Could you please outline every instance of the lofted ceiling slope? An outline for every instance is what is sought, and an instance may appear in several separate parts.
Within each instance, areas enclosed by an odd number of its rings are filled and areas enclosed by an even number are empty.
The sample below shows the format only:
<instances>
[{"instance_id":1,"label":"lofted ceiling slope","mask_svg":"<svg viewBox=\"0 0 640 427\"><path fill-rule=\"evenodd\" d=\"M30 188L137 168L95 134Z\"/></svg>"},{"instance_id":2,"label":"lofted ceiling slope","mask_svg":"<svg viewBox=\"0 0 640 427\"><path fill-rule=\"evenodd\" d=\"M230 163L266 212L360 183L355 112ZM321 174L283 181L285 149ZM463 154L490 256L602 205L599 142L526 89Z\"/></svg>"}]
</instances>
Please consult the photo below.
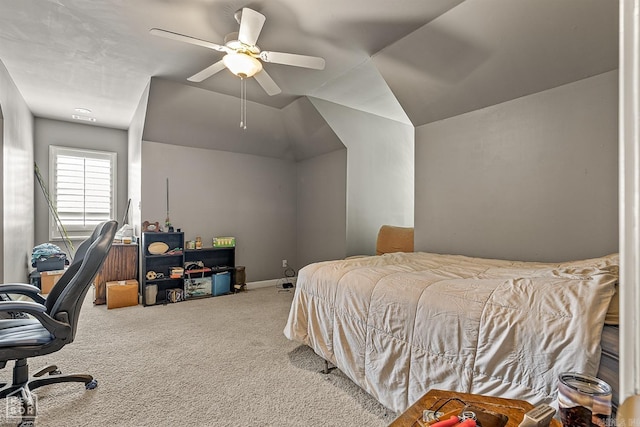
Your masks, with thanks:
<instances>
[{"instance_id":1,"label":"lofted ceiling slope","mask_svg":"<svg viewBox=\"0 0 640 427\"><path fill-rule=\"evenodd\" d=\"M156 141L287 158L303 158L340 146L336 136L308 103L309 96L407 124L418 126L615 69L617 65L617 0L407 0L392 2L385 0L255 0L135 0L0 0L0 57L34 115L68 121L76 108L89 108L96 125L126 129L151 78L145 139ZM185 79L220 59L221 53L198 46L152 36L148 29L158 27L222 44L225 35L239 28L233 14L246 5L266 15L266 21L257 43L264 49L325 57L326 69L314 70L267 63L265 68L284 93L269 97L253 79L247 80L248 130L239 129L239 80L225 70L196 85ZM327 143L309 143L326 139Z\"/></svg>"},{"instance_id":2,"label":"lofted ceiling slope","mask_svg":"<svg viewBox=\"0 0 640 427\"><path fill-rule=\"evenodd\" d=\"M618 65L618 2L606 0L517 0L468 0L374 55L373 61L413 124L418 126L548 89L616 69Z\"/></svg>"},{"instance_id":3,"label":"lofted ceiling slope","mask_svg":"<svg viewBox=\"0 0 640 427\"><path fill-rule=\"evenodd\" d=\"M240 100L234 97L160 78L152 78L150 86L146 115L143 132L142 140L178 145L211 149L295 160L301 160L330 152L344 147L334 132L306 97L300 97L282 109L263 105L252 101L247 102L247 129L240 128Z\"/></svg>"}]
</instances>

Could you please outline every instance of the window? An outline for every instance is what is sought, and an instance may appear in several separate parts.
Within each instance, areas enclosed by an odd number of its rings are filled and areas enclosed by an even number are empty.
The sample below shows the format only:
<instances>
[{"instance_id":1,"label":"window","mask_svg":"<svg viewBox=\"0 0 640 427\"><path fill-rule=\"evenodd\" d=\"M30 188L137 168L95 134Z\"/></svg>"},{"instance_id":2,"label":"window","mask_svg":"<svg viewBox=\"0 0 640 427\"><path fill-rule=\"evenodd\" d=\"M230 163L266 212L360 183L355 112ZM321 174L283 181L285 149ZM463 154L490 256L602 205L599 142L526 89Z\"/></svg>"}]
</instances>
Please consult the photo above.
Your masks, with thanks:
<instances>
[{"instance_id":1,"label":"window","mask_svg":"<svg viewBox=\"0 0 640 427\"><path fill-rule=\"evenodd\" d=\"M88 237L98 223L115 218L116 206L116 169L117 154L112 152L106 152L55 146L50 146L49 156L50 184L50 193L53 204L57 209L58 217L70 239L83 239ZM62 240L61 231L54 216L50 210L49 215L49 240Z\"/></svg>"}]
</instances>

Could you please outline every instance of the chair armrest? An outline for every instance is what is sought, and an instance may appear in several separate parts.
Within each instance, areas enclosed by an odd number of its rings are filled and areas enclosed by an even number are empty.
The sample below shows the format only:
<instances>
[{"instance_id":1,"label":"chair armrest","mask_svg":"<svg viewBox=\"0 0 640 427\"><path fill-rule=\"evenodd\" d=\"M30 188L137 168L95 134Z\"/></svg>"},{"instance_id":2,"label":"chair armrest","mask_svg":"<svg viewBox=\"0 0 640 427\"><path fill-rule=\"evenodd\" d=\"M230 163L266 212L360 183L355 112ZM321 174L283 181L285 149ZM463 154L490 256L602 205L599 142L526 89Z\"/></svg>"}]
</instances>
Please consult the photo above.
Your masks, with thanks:
<instances>
[{"instance_id":1,"label":"chair armrest","mask_svg":"<svg viewBox=\"0 0 640 427\"><path fill-rule=\"evenodd\" d=\"M37 287L32 285L19 283L7 283L5 284L0 284L0 293L8 294L12 293L26 296L32 299L37 303L44 304L45 298L40 295L40 289Z\"/></svg>"},{"instance_id":2,"label":"chair armrest","mask_svg":"<svg viewBox=\"0 0 640 427\"><path fill-rule=\"evenodd\" d=\"M16 311L23 312L34 315L46 312L46 307L43 305L38 303L27 301L0 301L0 312L9 311Z\"/></svg>"},{"instance_id":3,"label":"chair armrest","mask_svg":"<svg viewBox=\"0 0 640 427\"><path fill-rule=\"evenodd\" d=\"M71 329L70 325L56 320L49 316L46 312L46 306L35 302L25 301L0 301L0 312L22 312L31 315L37 319L47 331L57 338L65 338L69 336Z\"/></svg>"}]
</instances>

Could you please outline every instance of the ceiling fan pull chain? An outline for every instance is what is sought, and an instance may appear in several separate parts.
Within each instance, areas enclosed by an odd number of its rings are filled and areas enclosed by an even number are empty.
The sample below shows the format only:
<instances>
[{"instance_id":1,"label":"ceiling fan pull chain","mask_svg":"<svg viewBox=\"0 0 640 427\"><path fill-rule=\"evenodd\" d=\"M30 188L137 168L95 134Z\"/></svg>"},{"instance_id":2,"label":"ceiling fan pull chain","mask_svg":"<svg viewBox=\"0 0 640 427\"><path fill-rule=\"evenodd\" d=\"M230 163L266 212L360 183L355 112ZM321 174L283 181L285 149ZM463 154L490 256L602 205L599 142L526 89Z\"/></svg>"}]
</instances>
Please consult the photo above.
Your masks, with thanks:
<instances>
[{"instance_id":1,"label":"ceiling fan pull chain","mask_svg":"<svg viewBox=\"0 0 640 427\"><path fill-rule=\"evenodd\" d=\"M240 96L241 114L240 126L243 130L247 128L246 123L246 118L247 114L246 107L246 79L240 77L241 85L241 98Z\"/></svg>"}]
</instances>

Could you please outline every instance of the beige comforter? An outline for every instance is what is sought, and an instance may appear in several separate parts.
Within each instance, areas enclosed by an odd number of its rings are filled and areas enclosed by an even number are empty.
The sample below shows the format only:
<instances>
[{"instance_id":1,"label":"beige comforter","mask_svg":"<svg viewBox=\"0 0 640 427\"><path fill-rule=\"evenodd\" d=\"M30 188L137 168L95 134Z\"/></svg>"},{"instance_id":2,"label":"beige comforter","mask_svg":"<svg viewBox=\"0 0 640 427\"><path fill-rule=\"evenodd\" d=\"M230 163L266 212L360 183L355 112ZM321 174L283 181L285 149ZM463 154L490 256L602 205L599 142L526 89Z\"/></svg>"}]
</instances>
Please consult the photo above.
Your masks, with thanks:
<instances>
[{"instance_id":1,"label":"beige comforter","mask_svg":"<svg viewBox=\"0 0 640 427\"><path fill-rule=\"evenodd\" d=\"M286 337L308 345L319 355L332 363L385 406L394 411L402 411L430 389L435 388L523 399L535 404L555 400L557 374L569 370L596 375L600 355L599 341L605 315L618 275L618 256L556 264L514 262L425 253L396 253L377 256L311 264L300 270L294 299L284 332Z\"/></svg>"}]
</instances>

